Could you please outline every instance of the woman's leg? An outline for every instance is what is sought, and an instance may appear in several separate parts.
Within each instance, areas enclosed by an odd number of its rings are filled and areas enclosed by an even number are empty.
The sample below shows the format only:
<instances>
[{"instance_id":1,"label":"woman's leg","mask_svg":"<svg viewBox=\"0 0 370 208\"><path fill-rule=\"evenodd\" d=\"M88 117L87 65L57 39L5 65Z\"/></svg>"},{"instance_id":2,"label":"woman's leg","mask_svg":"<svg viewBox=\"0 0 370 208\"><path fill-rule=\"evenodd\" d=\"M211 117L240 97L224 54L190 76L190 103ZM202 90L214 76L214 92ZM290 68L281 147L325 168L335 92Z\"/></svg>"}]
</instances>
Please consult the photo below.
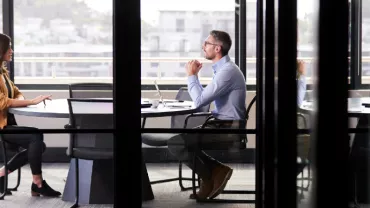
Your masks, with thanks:
<instances>
[{"instance_id":1,"label":"woman's leg","mask_svg":"<svg viewBox=\"0 0 370 208\"><path fill-rule=\"evenodd\" d=\"M20 146L27 150L14 157L9 162L9 170L13 171L17 169L27 163L27 161L29 162L33 178L32 190L43 195L57 195L61 193L56 192L49 187L43 179L42 174L41 166L42 162L42 155L46 147L43 141L43 134L4 134L3 139L8 143ZM5 129L34 129L31 127L8 126L6 126ZM44 193L45 190L41 190L44 185L47 189L45 194Z\"/></svg>"},{"instance_id":2,"label":"woman's leg","mask_svg":"<svg viewBox=\"0 0 370 208\"><path fill-rule=\"evenodd\" d=\"M27 161L30 163L31 171L34 176L34 184L41 184L42 180L41 173L42 173L41 169L42 155L45 149L44 150L43 134L4 134L3 137L4 141L8 142L8 143L20 146L28 150L23 152L19 155L14 156L10 162L9 160L9 170L13 171L17 169L27 163ZM10 126L6 126L5 129L33 129L30 127Z\"/></svg>"}]
</instances>

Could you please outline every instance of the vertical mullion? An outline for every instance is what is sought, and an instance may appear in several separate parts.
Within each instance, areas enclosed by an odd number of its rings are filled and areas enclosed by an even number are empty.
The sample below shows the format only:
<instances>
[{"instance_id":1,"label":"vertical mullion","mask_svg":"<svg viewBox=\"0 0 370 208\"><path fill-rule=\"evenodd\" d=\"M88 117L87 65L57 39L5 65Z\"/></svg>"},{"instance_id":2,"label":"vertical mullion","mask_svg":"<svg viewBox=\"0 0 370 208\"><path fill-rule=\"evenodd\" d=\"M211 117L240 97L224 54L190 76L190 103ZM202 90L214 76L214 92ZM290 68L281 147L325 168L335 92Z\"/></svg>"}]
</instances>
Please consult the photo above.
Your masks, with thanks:
<instances>
[{"instance_id":1,"label":"vertical mullion","mask_svg":"<svg viewBox=\"0 0 370 208\"><path fill-rule=\"evenodd\" d=\"M113 78L114 88L114 100L115 126L116 130L114 147L115 159L115 202L114 207L142 207L143 187L142 182L146 175L143 171L143 163L141 143L141 112L140 108L141 92L141 31L140 0L113 0L113 19L114 36L113 49L113 64L114 74ZM123 94L123 89L130 89L130 99L118 99L118 96ZM127 183L128 179L137 182L133 183ZM131 70L120 70L128 67ZM130 169L124 167L130 164ZM131 139L122 139L124 138L133 138Z\"/></svg>"},{"instance_id":2,"label":"vertical mullion","mask_svg":"<svg viewBox=\"0 0 370 208\"><path fill-rule=\"evenodd\" d=\"M276 142L277 146L277 182L276 180L277 186L277 208L297 207L296 194L297 189L296 185L297 155L297 118L297 85L296 81L297 65L297 0L278 0L278 16L277 53L278 60L277 67L278 76L277 85L277 118L276 122L277 130L277 138Z\"/></svg>"},{"instance_id":3,"label":"vertical mullion","mask_svg":"<svg viewBox=\"0 0 370 208\"><path fill-rule=\"evenodd\" d=\"M315 208L326 207L329 202L331 207L348 207L348 158L349 148L348 125L348 109L347 105L348 99L348 34L349 4L348 0L320 0L319 11L318 55L317 100L317 109L315 119L316 128L314 128L315 134L315 153L316 157L314 160L316 176L313 186L314 190ZM328 193L334 194L335 200L328 198ZM335 69L334 73L329 69ZM343 180L343 183L338 182Z\"/></svg>"},{"instance_id":4,"label":"vertical mullion","mask_svg":"<svg viewBox=\"0 0 370 208\"><path fill-rule=\"evenodd\" d=\"M11 39L12 47L14 51L15 46L14 45L14 1L12 0L2 0L3 2L3 33L8 35ZM7 66L10 73L10 78L14 83L14 61L12 61L8 63L8 66ZM13 60L15 59L14 56L16 55L13 55Z\"/></svg>"},{"instance_id":5,"label":"vertical mullion","mask_svg":"<svg viewBox=\"0 0 370 208\"><path fill-rule=\"evenodd\" d=\"M256 15L256 57L257 55L256 64L256 102L256 127L257 131L256 138L256 159L255 164L256 172L255 170L256 186L256 207L259 208L265 207L264 204L264 198L263 194L265 193L264 180L265 182L264 165L265 162L264 157L265 152L264 141L264 121L265 109L263 106L264 101L263 96L264 82L262 81L264 76L264 34L263 36L264 30L264 1L260 0L262 1L257 1L256 10L257 8Z\"/></svg>"},{"instance_id":6,"label":"vertical mullion","mask_svg":"<svg viewBox=\"0 0 370 208\"><path fill-rule=\"evenodd\" d=\"M260 122L261 126L260 134L257 142L259 144L258 148L261 156L259 162L261 165L260 169L263 178L258 182L264 184L260 191L264 192L262 201L263 205L261 207L271 208L275 206L275 188L276 190L275 181L275 167L274 163L275 159L275 146L276 148L275 139L275 92L275 33L276 35L275 26L276 25L275 18L275 0L265 0L265 5L260 5L259 11L265 11L265 25L260 25L259 30L260 31L259 38L260 50L259 55L257 75L259 73L260 91L258 91L257 104L260 108L259 111L261 114ZM263 18L263 13L258 17Z\"/></svg>"},{"instance_id":7,"label":"vertical mullion","mask_svg":"<svg viewBox=\"0 0 370 208\"><path fill-rule=\"evenodd\" d=\"M241 70L245 78L246 78L246 38L247 40L246 33L246 1L244 0L240 0L239 3L240 6L239 11L239 26L240 24L239 31L239 67Z\"/></svg>"},{"instance_id":8,"label":"vertical mullion","mask_svg":"<svg viewBox=\"0 0 370 208\"><path fill-rule=\"evenodd\" d=\"M350 39L351 43L350 48L351 46L350 57L350 89L354 90L357 89L361 88L361 68L362 70L361 63L361 24L362 20L361 15L361 0L352 0L351 3L351 28L350 32L351 36Z\"/></svg>"},{"instance_id":9,"label":"vertical mullion","mask_svg":"<svg viewBox=\"0 0 370 208\"><path fill-rule=\"evenodd\" d=\"M240 8L239 0L235 0L235 61L236 65L240 66L239 47L240 35L239 37L240 28L239 24Z\"/></svg>"}]
</instances>

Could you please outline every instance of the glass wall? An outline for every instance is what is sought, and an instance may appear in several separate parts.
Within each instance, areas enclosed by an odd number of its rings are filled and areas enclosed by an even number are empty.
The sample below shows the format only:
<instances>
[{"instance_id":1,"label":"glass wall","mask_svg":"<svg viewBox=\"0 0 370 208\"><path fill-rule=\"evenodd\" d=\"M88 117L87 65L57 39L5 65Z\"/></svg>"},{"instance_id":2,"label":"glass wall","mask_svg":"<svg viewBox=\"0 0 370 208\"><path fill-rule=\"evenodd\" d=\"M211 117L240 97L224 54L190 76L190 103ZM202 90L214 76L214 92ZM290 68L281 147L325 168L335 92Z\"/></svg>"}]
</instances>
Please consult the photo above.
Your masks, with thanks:
<instances>
[{"instance_id":1,"label":"glass wall","mask_svg":"<svg viewBox=\"0 0 370 208\"><path fill-rule=\"evenodd\" d=\"M97 80L105 82L112 82L112 54L113 48L112 44L113 38L112 30L113 26L112 21L112 1L87 0L81 1L76 0L62 1L53 0L51 1L41 1L15 0L14 3L14 68L15 82L18 84L33 84L31 83L44 84L67 83L65 80L71 81L72 76L75 80L84 81Z\"/></svg>"}]
</instances>

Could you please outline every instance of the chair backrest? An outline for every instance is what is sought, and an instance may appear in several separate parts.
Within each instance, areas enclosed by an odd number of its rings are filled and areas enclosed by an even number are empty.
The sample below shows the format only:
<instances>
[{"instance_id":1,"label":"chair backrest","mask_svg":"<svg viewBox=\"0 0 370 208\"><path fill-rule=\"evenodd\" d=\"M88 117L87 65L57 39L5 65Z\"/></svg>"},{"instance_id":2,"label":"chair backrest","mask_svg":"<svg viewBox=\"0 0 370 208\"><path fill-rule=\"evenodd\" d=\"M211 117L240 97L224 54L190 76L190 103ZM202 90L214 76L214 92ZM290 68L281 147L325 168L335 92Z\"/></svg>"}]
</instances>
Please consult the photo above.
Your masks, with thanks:
<instances>
[{"instance_id":1,"label":"chair backrest","mask_svg":"<svg viewBox=\"0 0 370 208\"><path fill-rule=\"evenodd\" d=\"M303 160L303 159L306 160L306 159L310 160L311 158L311 138L310 134L298 134L297 137L297 156ZM306 129L309 127L308 124L307 120L306 115L303 114L298 112L297 115L297 129Z\"/></svg>"},{"instance_id":2,"label":"chair backrest","mask_svg":"<svg viewBox=\"0 0 370 208\"><path fill-rule=\"evenodd\" d=\"M69 84L69 97L72 98L113 98L113 84L109 83L72 83L74 84Z\"/></svg>"},{"instance_id":3,"label":"chair backrest","mask_svg":"<svg viewBox=\"0 0 370 208\"><path fill-rule=\"evenodd\" d=\"M78 129L114 129L113 113L109 114L101 114L95 113L94 109L109 107L113 108L113 99L94 99L72 98L68 99L68 105L70 118L70 122L67 128ZM83 148L96 149L113 152L113 133L70 133L70 140L67 153L71 156L73 156L73 148ZM87 109L91 110L93 112L86 113Z\"/></svg>"},{"instance_id":4,"label":"chair backrest","mask_svg":"<svg viewBox=\"0 0 370 208\"><path fill-rule=\"evenodd\" d=\"M179 115L175 116L172 116L171 119L171 128L183 128L185 120L185 119L187 115ZM202 125L205 121L207 117L208 116L200 116L198 117L194 117L189 119L187 124L187 128L194 128L194 127ZM192 101L192 100L188 91L187 87L184 87L180 88L177 94L175 99L177 100L186 101ZM210 108L210 105L207 105L200 108L200 112L209 112Z\"/></svg>"},{"instance_id":5,"label":"chair backrest","mask_svg":"<svg viewBox=\"0 0 370 208\"><path fill-rule=\"evenodd\" d=\"M246 122L249 118L249 114L251 109L253 105L256 101L257 95L255 95L253 99L251 101L246 109Z\"/></svg>"}]
</instances>

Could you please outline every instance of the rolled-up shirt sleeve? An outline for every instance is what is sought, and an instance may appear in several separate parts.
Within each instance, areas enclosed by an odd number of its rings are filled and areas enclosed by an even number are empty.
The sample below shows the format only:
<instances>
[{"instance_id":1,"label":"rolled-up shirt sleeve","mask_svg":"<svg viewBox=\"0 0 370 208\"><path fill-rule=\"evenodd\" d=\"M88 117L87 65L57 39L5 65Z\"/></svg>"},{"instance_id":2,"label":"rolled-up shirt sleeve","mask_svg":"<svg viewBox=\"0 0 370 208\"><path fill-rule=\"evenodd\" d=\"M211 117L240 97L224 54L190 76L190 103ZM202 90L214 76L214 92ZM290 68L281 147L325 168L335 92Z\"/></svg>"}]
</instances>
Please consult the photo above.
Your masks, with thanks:
<instances>
[{"instance_id":1,"label":"rolled-up shirt sleeve","mask_svg":"<svg viewBox=\"0 0 370 208\"><path fill-rule=\"evenodd\" d=\"M215 100L216 98L221 96L225 94L230 90L230 87L232 84L231 80L230 82L231 77L228 73L227 71L219 71L214 77L212 81L207 87L203 88L199 81L197 76L193 75L188 77L188 91L196 107L202 107L209 104Z\"/></svg>"}]
</instances>

